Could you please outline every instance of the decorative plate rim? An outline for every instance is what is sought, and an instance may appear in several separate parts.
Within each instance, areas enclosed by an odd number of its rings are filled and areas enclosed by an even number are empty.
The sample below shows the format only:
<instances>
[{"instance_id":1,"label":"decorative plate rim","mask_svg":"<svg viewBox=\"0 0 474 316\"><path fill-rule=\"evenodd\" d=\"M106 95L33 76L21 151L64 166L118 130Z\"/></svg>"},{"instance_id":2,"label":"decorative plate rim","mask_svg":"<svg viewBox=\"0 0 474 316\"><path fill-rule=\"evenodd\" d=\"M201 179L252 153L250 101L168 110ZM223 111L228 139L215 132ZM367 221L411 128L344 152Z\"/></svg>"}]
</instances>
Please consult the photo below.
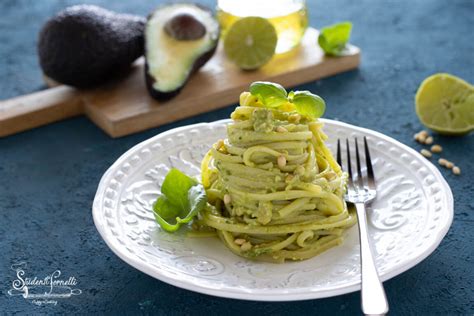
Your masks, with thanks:
<instances>
[{"instance_id":1,"label":"decorative plate rim","mask_svg":"<svg viewBox=\"0 0 474 316\"><path fill-rule=\"evenodd\" d=\"M128 254L123 247L119 247L109 240L108 235L100 217L102 208L99 204L105 194L105 190L101 190L110 178L113 171L127 159L130 153L135 152L155 140L185 130L209 125L230 123L231 119L223 119L208 123L204 122L174 128L156 135L133 146L124 153L109 167L100 180L92 207L92 212L94 223L100 235L110 249L121 259L128 264L142 272L171 285L188 290L204 294L220 297L256 301L293 301L324 298L350 293L360 290L360 282L353 284L335 286L323 291L319 291L276 293L254 293L243 289L237 290L221 289L217 288L213 289L201 286L168 276L155 269L150 269L149 265L135 257ZM439 170L430 162L430 161L426 160L425 166L439 181L445 194L447 208L445 216L447 215L444 225L439 229L438 233L429 246L407 263L387 272L380 277L382 281L388 280L412 268L428 257L439 245L447 233L452 223L454 214L454 205L452 192L449 185ZM406 145L380 132L335 120L325 119L319 119L324 123L329 123L353 130L370 134L396 145L417 157L423 157L418 152Z\"/></svg>"}]
</instances>

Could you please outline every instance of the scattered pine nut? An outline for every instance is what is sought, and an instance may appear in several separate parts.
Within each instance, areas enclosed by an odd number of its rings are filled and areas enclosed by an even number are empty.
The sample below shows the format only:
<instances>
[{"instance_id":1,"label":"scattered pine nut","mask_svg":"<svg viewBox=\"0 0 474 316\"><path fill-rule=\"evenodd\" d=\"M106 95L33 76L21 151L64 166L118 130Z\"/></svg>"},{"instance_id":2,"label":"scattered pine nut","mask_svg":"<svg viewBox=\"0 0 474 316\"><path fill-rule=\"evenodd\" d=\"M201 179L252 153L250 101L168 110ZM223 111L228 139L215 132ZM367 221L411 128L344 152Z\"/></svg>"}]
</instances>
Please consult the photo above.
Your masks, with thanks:
<instances>
[{"instance_id":1,"label":"scattered pine nut","mask_svg":"<svg viewBox=\"0 0 474 316\"><path fill-rule=\"evenodd\" d=\"M439 158L438 161L439 165L446 167L446 165L449 161L443 158Z\"/></svg>"},{"instance_id":2,"label":"scattered pine nut","mask_svg":"<svg viewBox=\"0 0 474 316\"><path fill-rule=\"evenodd\" d=\"M239 238L237 239L236 240L235 238L234 243L240 246L244 244L246 241L245 239Z\"/></svg>"},{"instance_id":3,"label":"scattered pine nut","mask_svg":"<svg viewBox=\"0 0 474 316\"><path fill-rule=\"evenodd\" d=\"M422 144L425 144L427 137L430 137L427 131L423 130L414 135L414 140Z\"/></svg>"},{"instance_id":4,"label":"scattered pine nut","mask_svg":"<svg viewBox=\"0 0 474 316\"><path fill-rule=\"evenodd\" d=\"M454 164L446 159L442 158L441 157L438 161L439 165L443 166L449 169L453 168L454 166Z\"/></svg>"},{"instance_id":5,"label":"scattered pine nut","mask_svg":"<svg viewBox=\"0 0 474 316\"><path fill-rule=\"evenodd\" d=\"M429 151L425 149L423 149L419 152L425 157L428 158L432 157L432 153Z\"/></svg>"},{"instance_id":6,"label":"scattered pine nut","mask_svg":"<svg viewBox=\"0 0 474 316\"><path fill-rule=\"evenodd\" d=\"M282 155L278 157L277 162L278 166L281 168L285 167L287 162L285 156Z\"/></svg>"},{"instance_id":7,"label":"scattered pine nut","mask_svg":"<svg viewBox=\"0 0 474 316\"><path fill-rule=\"evenodd\" d=\"M428 145L434 144L433 143L434 140L432 136L428 136L425 140L424 143Z\"/></svg>"},{"instance_id":8,"label":"scattered pine nut","mask_svg":"<svg viewBox=\"0 0 474 316\"><path fill-rule=\"evenodd\" d=\"M288 130L282 126L278 126L277 128L276 126L276 131L280 133L284 133L289 131Z\"/></svg>"},{"instance_id":9,"label":"scattered pine nut","mask_svg":"<svg viewBox=\"0 0 474 316\"><path fill-rule=\"evenodd\" d=\"M452 162L448 161L447 161L445 165L446 168L451 169L455 166L454 165Z\"/></svg>"},{"instance_id":10,"label":"scattered pine nut","mask_svg":"<svg viewBox=\"0 0 474 316\"><path fill-rule=\"evenodd\" d=\"M221 139L219 139L216 144L216 149L218 149L224 145L224 141Z\"/></svg>"},{"instance_id":11,"label":"scattered pine nut","mask_svg":"<svg viewBox=\"0 0 474 316\"><path fill-rule=\"evenodd\" d=\"M303 166L299 165L295 170L295 173L301 176L302 175L305 173L305 168Z\"/></svg>"},{"instance_id":12,"label":"scattered pine nut","mask_svg":"<svg viewBox=\"0 0 474 316\"><path fill-rule=\"evenodd\" d=\"M223 200L225 204L229 204L231 201L231 196L229 194L225 194Z\"/></svg>"},{"instance_id":13,"label":"scattered pine nut","mask_svg":"<svg viewBox=\"0 0 474 316\"><path fill-rule=\"evenodd\" d=\"M452 169L453 174L458 175L462 174L461 173L461 171L459 167L458 166L454 166Z\"/></svg>"},{"instance_id":14,"label":"scattered pine nut","mask_svg":"<svg viewBox=\"0 0 474 316\"><path fill-rule=\"evenodd\" d=\"M421 130L418 134L423 137L426 138L429 136L428 132L425 130Z\"/></svg>"},{"instance_id":15,"label":"scattered pine nut","mask_svg":"<svg viewBox=\"0 0 474 316\"><path fill-rule=\"evenodd\" d=\"M439 145L435 144L436 145L431 146L431 151L434 153L438 153L442 152L443 148Z\"/></svg>"},{"instance_id":16,"label":"scattered pine nut","mask_svg":"<svg viewBox=\"0 0 474 316\"><path fill-rule=\"evenodd\" d=\"M325 175L326 180L330 181L336 178L337 175L333 172L329 172L326 174Z\"/></svg>"},{"instance_id":17,"label":"scattered pine nut","mask_svg":"<svg viewBox=\"0 0 474 316\"><path fill-rule=\"evenodd\" d=\"M422 135L423 134L418 133L416 137L416 141L422 144L424 144L426 140L426 136Z\"/></svg>"},{"instance_id":18,"label":"scattered pine nut","mask_svg":"<svg viewBox=\"0 0 474 316\"><path fill-rule=\"evenodd\" d=\"M288 117L288 121L290 122L297 123L295 124L299 123L300 119L301 119L301 115L297 114L293 114Z\"/></svg>"},{"instance_id":19,"label":"scattered pine nut","mask_svg":"<svg viewBox=\"0 0 474 316\"><path fill-rule=\"evenodd\" d=\"M216 144L216 149L220 152L227 154L228 152L227 153L227 148L226 148L224 140L220 139Z\"/></svg>"},{"instance_id":20,"label":"scattered pine nut","mask_svg":"<svg viewBox=\"0 0 474 316\"><path fill-rule=\"evenodd\" d=\"M241 248L242 251L247 251L251 249L252 248L252 244L250 242L246 242L242 244L240 248Z\"/></svg>"},{"instance_id":21,"label":"scattered pine nut","mask_svg":"<svg viewBox=\"0 0 474 316\"><path fill-rule=\"evenodd\" d=\"M419 138L418 142L422 144L425 144L426 138L423 136L419 136Z\"/></svg>"}]
</instances>

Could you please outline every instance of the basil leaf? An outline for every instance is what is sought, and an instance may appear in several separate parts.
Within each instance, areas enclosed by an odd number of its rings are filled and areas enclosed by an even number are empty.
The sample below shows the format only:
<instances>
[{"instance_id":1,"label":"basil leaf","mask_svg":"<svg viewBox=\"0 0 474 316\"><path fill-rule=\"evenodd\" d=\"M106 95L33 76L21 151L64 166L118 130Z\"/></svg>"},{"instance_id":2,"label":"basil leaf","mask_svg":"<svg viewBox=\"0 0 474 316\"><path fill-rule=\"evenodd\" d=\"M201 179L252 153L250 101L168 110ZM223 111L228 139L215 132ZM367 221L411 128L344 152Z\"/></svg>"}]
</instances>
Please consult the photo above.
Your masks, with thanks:
<instances>
[{"instance_id":1,"label":"basil leaf","mask_svg":"<svg viewBox=\"0 0 474 316\"><path fill-rule=\"evenodd\" d=\"M176 169L171 169L168 173L162 185L161 192L162 194L153 205L153 209L156 221L165 230L169 232L173 232L179 229L181 225L190 222L195 215L206 206L207 198L204 187L195 180Z\"/></svg>"},{"instance_id":2,"label":"basil leaf","mask_svg":"<svg viewBox=\"0 0 474 316\"><path fill-rule=\"evenodd\" d=\"M175 224L170 224L171 221L176 219L177 216L180 211L180 209L174 205L170 203L170 201L164 196L160 196L154 204L153 208L155 219L162 228L167 231L172 232L176 231L181 225Z\"/></svg>"},{"instance_id":3,"label":"basil leaf","mask_svg":"<svg viewBox=\"0 0 474 316\"><path fill-rule=\"evenodd\" d=\"M269 82L257 81L258 82L253 82L250 86L249 90L251 94L258 97L260 102L266 107L275 108L287 102L287 93L285 89L280 85L276 83Z\"/></svg>"},{"instance_id":4,"label":"basil leaf","mask_svg":"<svg viewBox=\"0 0 474 316\"><path fill-rule=\"evenodd\" d=\"M190 222L192 218L198 214L198 212L204 208L207 202L207 198L206 193L204 188L202 184L198 184L190 188L188 192L189 210L188 214L182 219L176 220L180 223L186 223Z\"/></svg>"},{"instance_id":5,"label":"basil leaf","mask_svg":"<svg viewBox=\"0 0 474 316\"><path fill-rule=\"evenodd\" d=\"M288 101L291 102L292 102L292 100L294 96L294 91L290 91L288 94Z\"/></svg>"},{"instance_id":6,"label":"basil leaf","mask_svg":"<svg viewBox=\"0 0 474 316\"><path fill-rule=\"evenodd\" d=\"M324 27L320 30L320 33L318 38L318 42L320 46L326 54L330 55L339 56L345 51L346 45L350 38L352 27L352 22L342 22L330 26Z\"/></svg>"},{"instance_id":7,"label":"basil leaf","mask_svg":"<svg viewBox=\"0 0 474 316\"><path fill-rule=\"evenodd\" d=\"M298 113L304 116L311 118L317 118L321 117L324 113L325 109L325 101L320 97L308 91L297 91L293 93L292 102L295 106Z\"/></svg>"},{"instance_id":8,"label":"basil leaf","mask_svg":"<svg viewBox=\"0 0 474 316\"><path fill-rule=\"evenodd\" d=\"M187 208L187 198L188 190L193 186L197 184L197 181L190 177L186 175L177 169L173 168L168 173L163 183L161 188L161 192L170 200L170 203L174 204L182 208L182 209Z\"/></svg>"}]
</instances>

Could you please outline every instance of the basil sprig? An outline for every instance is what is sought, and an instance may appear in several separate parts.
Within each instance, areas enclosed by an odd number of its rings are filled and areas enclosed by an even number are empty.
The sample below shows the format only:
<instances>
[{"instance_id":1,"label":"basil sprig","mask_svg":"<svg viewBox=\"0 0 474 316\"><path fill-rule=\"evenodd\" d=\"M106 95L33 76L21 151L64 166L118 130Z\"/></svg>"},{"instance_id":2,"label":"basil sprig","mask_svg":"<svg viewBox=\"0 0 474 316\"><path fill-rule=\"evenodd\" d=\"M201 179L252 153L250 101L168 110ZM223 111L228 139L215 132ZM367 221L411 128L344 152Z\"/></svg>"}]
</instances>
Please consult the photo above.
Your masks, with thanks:
<instances>
[{"instance_id":1,"label":"basil sprig","mask_svg":"<svg viewBox=\"0 0 474 316\"><path fill-rule=\"evenodd\" d=\"M204 187L194 179L186 175L177 169L172 168L167 174L161 188L161 195L153 205L154 216L159 225L165 230L169 232L174 232L180 228L182 224L188 223L206 206L207 198Z\"/></svg>"},{"instance_id":2,"label":"basil sprig","mask_svg":"<svg viewBox=\"0 0 474 316\"><path fill-rule=\"evenodd\" d=\"M321 117L324 113L325 109L325 101L319 96L312 93L308 91L295 91L292 97L291 101L295 106L298 113L304 116L312 118L317 118Z\"/></svg>"},{"instance_id":3,"label":"basil sprig","mask_svg":"<svg viewBox=\"0 0 474 316\"><path fill-rule=\"evenodd\" d=\"M276 83L268 82L258 81L252 83L249 88L251 94L258 97L259 101L266 107L271 108L275 108L287 102L287 91L280 85Z\"/></svg>"},{"instance_id":4,"label":"basil sprig","mask_svg":"<svg viewBox=\"0 0 474 316\"><path fill-rule=\"evenodd\" d=\"M290 91L288 94L285 89L280 85L275 83L269 82L258 81L251 84L249 90L252 95L256 96L263 105L268 108L275 108L290 102L294 105L297 112L302 115L313 119L321 117L324 113L325 109L325 101L319 96L307 91Z\"/></svg>"},{"instance_id":5,"label":"basil sprig","mask_svg":"<svg viewBox=\"0 0 474 316\"><path fill-rule=\"evenodd\" d=\"M352 22L343 22L324 27L320 31L318 39L318 43L325 53L329 55L336 56L341 56L346 49L346 45L350 38L352 27Z\"/></svg>"}]
</instances>

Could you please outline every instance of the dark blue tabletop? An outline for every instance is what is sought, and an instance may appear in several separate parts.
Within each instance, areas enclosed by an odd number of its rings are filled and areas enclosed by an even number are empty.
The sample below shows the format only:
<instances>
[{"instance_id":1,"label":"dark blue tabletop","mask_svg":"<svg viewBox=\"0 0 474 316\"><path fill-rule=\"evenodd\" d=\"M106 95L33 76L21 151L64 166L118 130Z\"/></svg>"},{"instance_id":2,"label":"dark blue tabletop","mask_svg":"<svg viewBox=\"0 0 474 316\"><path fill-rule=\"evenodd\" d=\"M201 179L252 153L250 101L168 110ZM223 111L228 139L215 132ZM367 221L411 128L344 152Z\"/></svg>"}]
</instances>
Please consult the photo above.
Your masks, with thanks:
<instances>
[{"instance_id":1,"label":"dark blue tabletop","mask_svg":"<svg viewBox=\"0 0 474 316\"><path fill-rule=\"evenodd\" d=\"M359 292L326 299L280 303L249 302L212 297L179 289L152 278L127 265L111 252L100 237L94 226L91 214L91 205L100 177L119 156L133 145L161 132L187 124L226 118L234 106L198 116L120 139L111 139L85 117L79 117L26 132L0 140L0 314L66 313L89 314L103 313L118 314L230 314L284 315L289 314L352 315L360 313ZM309 10L312 26L318 27L342 20L351 20L354 24L352 42L361 47L363 53L361 69L300 86L323 96L329 105L325 116L380 131L418 149L411 137L422 128L414 112L414 95L419 84L425 77L436 72L449 72L474 83L474 1L412 0L384 1L310 0ZM474 143L471 135L459 138L436 137L448 157L462 168L462 176L456 177L446 170L442 170L454 193L455 212L453 225L437 250L414 268L386 282L385 286L393 315L474 314L474 210L472 177L474 173ZM44 88L37 60L35 47L38 29L46 18L58 10L77 1L4 1L0 1L0 100ZM59 300L57 305L49 304L38 306L20 297L7 294L16 276L10 265L25 262L27 275L42 277L59 269L65 277L74 276L82 294ZM159 1L90 1L114 10L146 15Z\"/></svg>"}]
</instances>

